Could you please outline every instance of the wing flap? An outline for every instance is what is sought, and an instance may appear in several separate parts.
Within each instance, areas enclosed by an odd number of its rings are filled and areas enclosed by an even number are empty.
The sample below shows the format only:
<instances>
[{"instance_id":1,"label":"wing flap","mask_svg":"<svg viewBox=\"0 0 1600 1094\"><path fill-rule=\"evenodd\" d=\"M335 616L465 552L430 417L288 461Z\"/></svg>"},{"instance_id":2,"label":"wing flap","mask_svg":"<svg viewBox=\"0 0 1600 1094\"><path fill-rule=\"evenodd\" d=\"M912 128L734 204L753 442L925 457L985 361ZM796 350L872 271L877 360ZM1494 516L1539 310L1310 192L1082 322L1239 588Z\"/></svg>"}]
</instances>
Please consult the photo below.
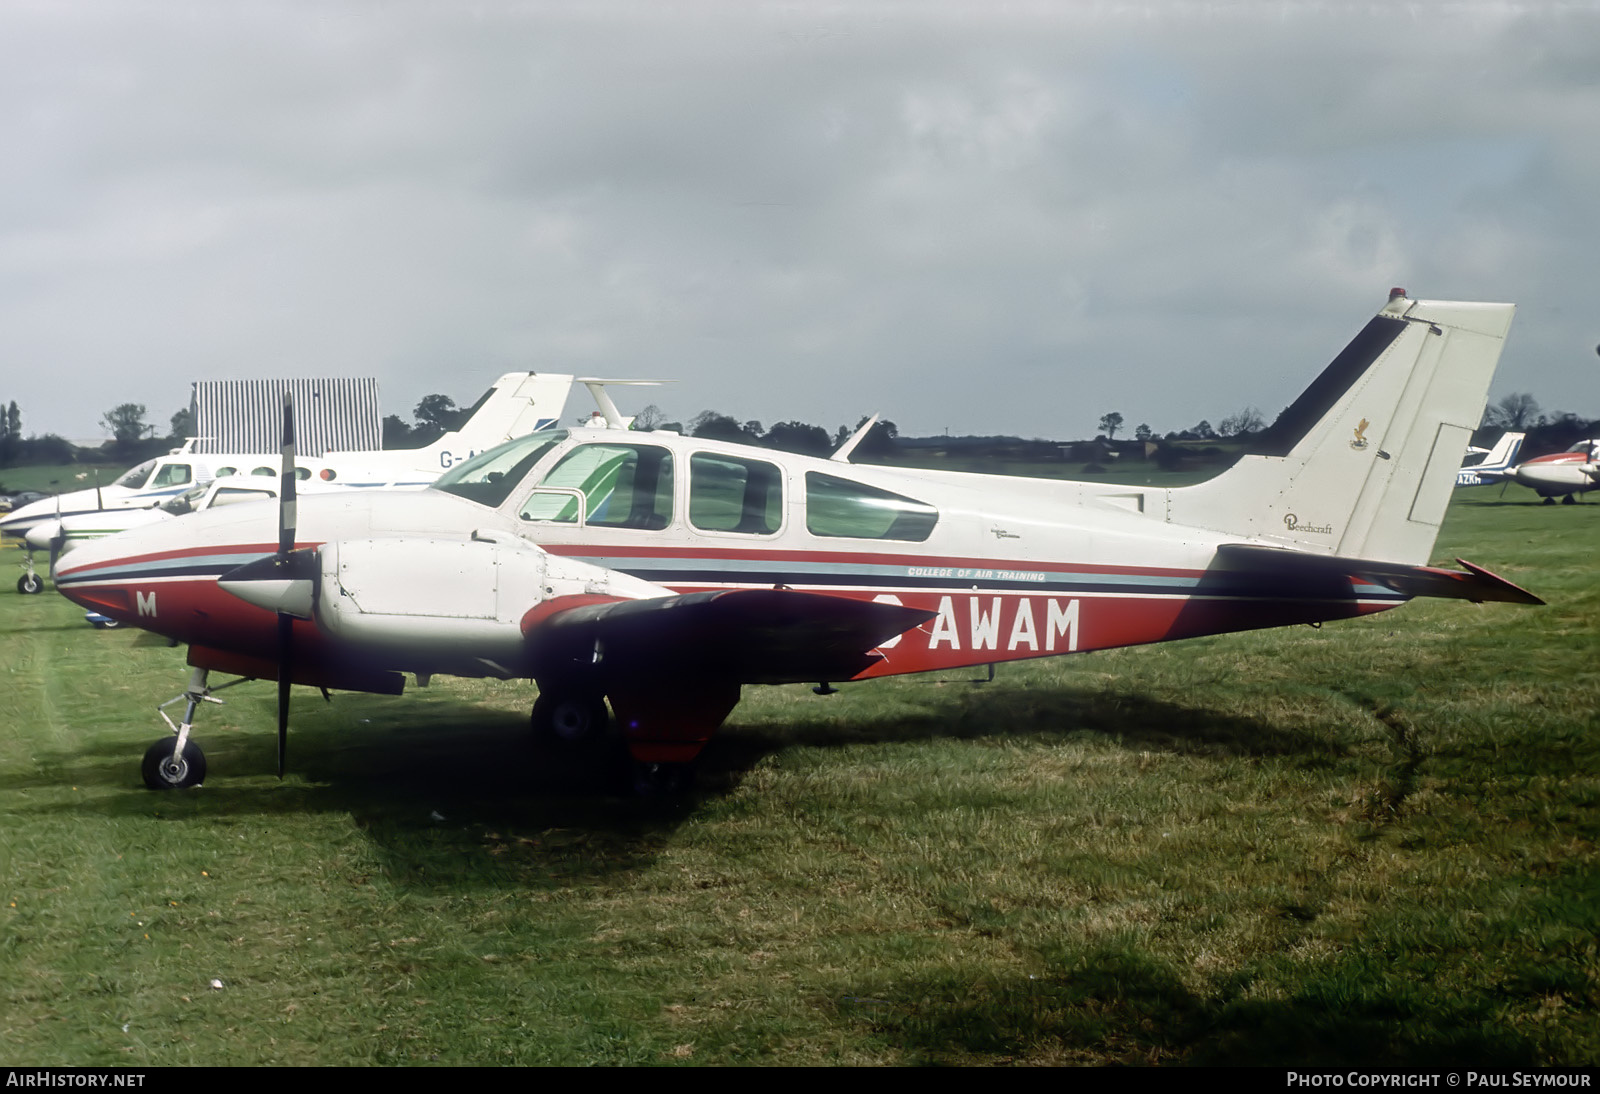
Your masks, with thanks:
<instances>
[{"instance_id":1,"label":"wing flap","mask_svg":"<svg viewBox=\"0 0 1600 1094\"><path fill-rule=\"evenodd\" d=\"M880 659L872 650L897 635L934 617L935 612L838 596L778 589L743 589L578 605L545 615L525 628L537 676L576 663L595 663L604 673L654 677L711 676L741 683L782 683L850 679Z\"/></svg>"}]
</instances>

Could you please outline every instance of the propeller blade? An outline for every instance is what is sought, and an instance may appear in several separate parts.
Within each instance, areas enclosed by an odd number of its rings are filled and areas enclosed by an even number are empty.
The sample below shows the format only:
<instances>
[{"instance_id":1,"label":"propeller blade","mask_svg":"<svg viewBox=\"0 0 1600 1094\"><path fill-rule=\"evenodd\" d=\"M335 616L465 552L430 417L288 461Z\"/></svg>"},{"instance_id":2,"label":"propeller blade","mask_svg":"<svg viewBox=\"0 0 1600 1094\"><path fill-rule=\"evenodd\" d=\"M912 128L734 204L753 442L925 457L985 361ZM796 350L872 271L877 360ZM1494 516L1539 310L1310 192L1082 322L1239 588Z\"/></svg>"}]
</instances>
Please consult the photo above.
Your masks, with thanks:
<instances>
[{"instance_id":1,"label":"propeller blade","mask_svg":"<svg viewBox=\"0 0 1600 1094\"><path fill-rule=\"evenodd\" d=\"M286 766L286 753L289 701L292 671L291 658L293 617L286 614L278 614L279 661L278 672L277 773L280 780L284 777Z\"/></svg>"},{"instance_id":2,"label":"propeller blade","mask_svg":"<svg viewBox=\"0 0 1600 1094\"><path fill-rule=\"evenodd\" d=\"M295 436L291 395L285 391L283 403L282 458L279 516L279 557L285 556L293 549L297 522L296 499Z\"/></svg>"},{"instance_id":3,"label":"propeller blade","mask_svg":"<svg viewBox=\"0 0 1600 1094\"><path fill-rule=\"evenodd\" d=\"M292 396L286 391L283 398L282 461L280 489L278 552L273 562L285 573L291 568L289 558L294 547L297 521L295 484L296 480L295 455L296 442L294 429ZM281 780L285 775L288 716L292 671L292 642L293 616L280 610L277 616L278 632L278 736L277 760L278 776Z\"/></svg>"}]
</instances>

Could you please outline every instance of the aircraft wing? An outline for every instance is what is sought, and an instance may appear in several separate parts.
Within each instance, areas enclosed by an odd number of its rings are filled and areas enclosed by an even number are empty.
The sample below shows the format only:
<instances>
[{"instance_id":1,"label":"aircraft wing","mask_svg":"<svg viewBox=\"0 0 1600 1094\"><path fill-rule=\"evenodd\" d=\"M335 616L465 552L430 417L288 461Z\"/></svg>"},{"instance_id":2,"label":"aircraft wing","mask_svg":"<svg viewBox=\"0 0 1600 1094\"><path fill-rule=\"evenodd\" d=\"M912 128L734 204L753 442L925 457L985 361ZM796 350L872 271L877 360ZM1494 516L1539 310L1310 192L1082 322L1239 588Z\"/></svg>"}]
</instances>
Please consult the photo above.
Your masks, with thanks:
<instances>
[{"instance_id":1,"label":"aircraft wing","mask_svg":"<svg viewBox=\"0 0 1600 1094\"><path fill-rule=\"evenodd\" d=\"M1476 603L1495 601L1539 605L1544 600L1491 572L1459 558L1455 561L1466 569L1462 572L1441 568L1308 553L1281 548L1247 544L1223 544L1218 549L1218 558L1230 569L1247 570L1309 583L1357 581L1386 588L1406 597L1431 597L1465 599Z\"/></svg>"},{"instance_id":2,"label":"aircraft wing","mask_svg":"<svg viewBox=\"0 0 1600 1094\"><path fill-rule=\"evenodd\" d=\"M711 676L734 682L770 684L850 679L881 659L872 650L899 634L936 616L935 612L832 595L780 589L737 589L645 599L595 602L596 598L570 597L544 603L522 621L538 675L574 663L600 663L608 673L650 677Z\"/></svg>"}]
</instances>

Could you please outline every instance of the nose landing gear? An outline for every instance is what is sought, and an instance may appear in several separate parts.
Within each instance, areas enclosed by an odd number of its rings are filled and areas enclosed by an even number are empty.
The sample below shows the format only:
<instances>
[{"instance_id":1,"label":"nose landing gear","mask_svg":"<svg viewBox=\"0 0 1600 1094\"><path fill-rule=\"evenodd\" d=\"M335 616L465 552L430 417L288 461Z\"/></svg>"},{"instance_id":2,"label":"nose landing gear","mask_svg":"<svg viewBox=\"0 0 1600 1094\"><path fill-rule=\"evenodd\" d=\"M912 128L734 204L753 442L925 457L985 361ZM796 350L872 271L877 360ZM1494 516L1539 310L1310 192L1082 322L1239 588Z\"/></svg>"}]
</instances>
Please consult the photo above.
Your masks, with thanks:
<instances>
[{"instance_id":1,"label":"nose landing gear","mask_svg":"<svg viewBox=\"0 0 1600 1094\"><path fill-rule=\"evenodd\" d=\"M189 737L197 709L203 701L223 705L212 693L247 681L247 677L233 679L212 690L208 685L209 670L197 667L192 669L187 690L157 707L158 712L176 736L156 741L146 752L140 769L146 786L154 790L179 789L202 785L207 770L203 752ZM183 720L175 725L164 708L181 701L186 703Z\"/></svg>"}]
</instances>

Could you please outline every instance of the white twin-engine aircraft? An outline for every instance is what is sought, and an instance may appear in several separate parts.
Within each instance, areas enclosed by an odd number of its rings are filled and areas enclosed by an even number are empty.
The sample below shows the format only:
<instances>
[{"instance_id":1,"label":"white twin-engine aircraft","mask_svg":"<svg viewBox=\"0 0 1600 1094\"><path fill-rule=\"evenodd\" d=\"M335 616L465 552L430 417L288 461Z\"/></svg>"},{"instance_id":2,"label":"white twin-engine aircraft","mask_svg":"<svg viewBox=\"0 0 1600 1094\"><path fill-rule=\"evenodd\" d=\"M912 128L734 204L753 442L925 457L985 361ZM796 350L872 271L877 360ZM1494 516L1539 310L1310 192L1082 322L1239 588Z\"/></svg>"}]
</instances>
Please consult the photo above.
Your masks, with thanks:
<instances>
[{"instance_id":1,"label":"white twin-engine aircraft","mask_svg":"<svg viewBox=\"0 0 1600 1094\"><path fill-rule=\"evenodd\" d=\"M81 605L190 645L186 716L146 753L143 774L152 788L192 786L205 774L190 728L213 671L279 680L280 775L289 683L398 694L406 672L536 680L535 727L553 741L590 742L605 735L610 711L643 780L673 787L750 683L835 682L1359 616L1423 595L1540 604L1539 598L1466 561L1460 570L1426 566L1514 311L1512 305L1413 301L1398 291L1265 435L1263 450L1202 485L1165 489L852 465L853 440L827 460L658 432L552 431L518 439L452 469L421 493L359 492L303 498L282 506L275 538L272 504L225 507L86 545L60 562L57 587Z\"/></svg>"},{"instance_id":2,"label":"white twin-engine aircraft","mask_svg":"<svg viewBox=\"0 0 1600 1094\"><path fill-rule=\"evenodd\" d=\"M1512 468L1506 476L1537 491L1547 504L1553 504L1555 496L1562 496L1564 504L1575 503L1579 494L1600 488L1600 438L1581 440L1564 452L1535 457Z\"/></svg>"},{"instance_id":3,"label":"white twin-engine aircraft","mask_svg":"<svg viewBox=\"0 0 1600 1094\"><path fill-rule=\"evenodd\" d=\"M297 456L297 478L314 479L333 488L421 489L447 469L507 440L556 426L573 383L587 384L600 409L596 413L614 428L625 428L630 420L620 416L605 390L606 385L657 383L649 381L579 378L565 374L523 372L503 374L477 403L465 423L424 448L375 451L329 452L321 456ZM192 441L166 455L145 461L122 475L114 484L85 489L38 501L0 517L0 533L27 540L29 555L25 573L17 582L18 592L40 593L44 581L32 568L33 552L65 536L102 535L147 521L128 515L133 510L152 509L216 479L229 479L245 492L254 478L278 476L279 469L272 457L249 453L199 454L191 451Z\"/></svg>"}]
</instances>

